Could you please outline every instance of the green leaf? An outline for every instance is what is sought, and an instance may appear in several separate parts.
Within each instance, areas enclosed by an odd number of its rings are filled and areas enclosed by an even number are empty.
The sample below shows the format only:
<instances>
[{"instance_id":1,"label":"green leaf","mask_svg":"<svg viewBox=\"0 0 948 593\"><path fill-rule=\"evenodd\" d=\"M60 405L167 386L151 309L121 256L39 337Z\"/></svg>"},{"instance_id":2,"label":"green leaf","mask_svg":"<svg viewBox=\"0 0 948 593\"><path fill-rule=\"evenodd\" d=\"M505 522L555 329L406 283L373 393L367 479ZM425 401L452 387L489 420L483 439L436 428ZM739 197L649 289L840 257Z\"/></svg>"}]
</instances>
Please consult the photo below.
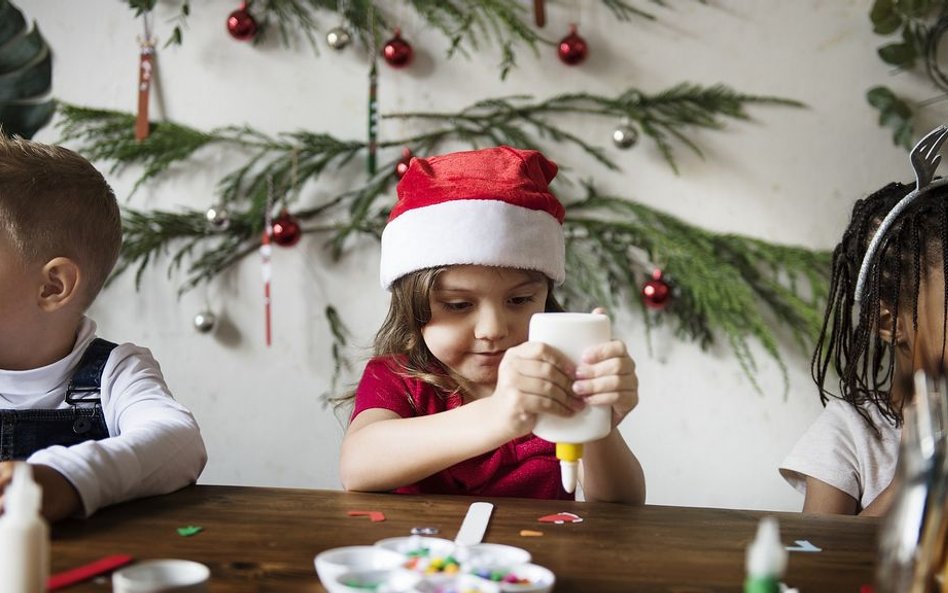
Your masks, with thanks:
<instances>
[{"instance_id":1,"label":"green leaf","mask_svg":"<svg viewBox=\"0 0 948 593\"><path fill-rule=\"evenodd\" d=\"M882 86L876 86L867 91L866 96L870 105L880 110L886 110L898 99L895 95L889 88Z\"/></svg>"},{"instance_id":2,"label":"green leaf","mask_svg":"<svg viewBox=\"0 0 948 593\"><path fill-rule=\"evenodd\" d=\"M914 64L917 54L914 47L903 42L893 43L883 46L878 49L878 54L883 61L894 66L906 68L911 68Z\"/></svg>"},{"instance_id":3,"label":"green leaf","mask_svg":"<svg viewBox=\"0 0 948 593\"><path fill-rule=\"evenodd\" d=\"M897 129L893 137L894 143L903 147L906 149L910 149L913 144L913 139L914 133L913 126L907 121L906 124Z\"/></svg>"},{"instance_id":4,"label":"green leaf","mask_svg":"<svg viewBox=\"0 0 948 593\"><path fill-rule=\"evenodd\" d=\"M14 36L18 34L26 28L26 23L25 19L20 11L6 0L0 0L0 47Z\"/></svg>"},{"instance_id":5,"label":"green leaf","mask_svg":"<svg viewBox=\"0 0 948 593\"><path fill-rule=\"evenodd\" d=\"M0 75L0 103L11 101L16 101L40 96L48 92L51 86L51 56L48 47L44 47L43 54L35 57L33 61L21 69Z\"/></svg>"},{"instance_id":6,"label":"green leaf","mask_svg":"<svg viewBox=\"0 0 948 593\"><path fill-rule=\"evenodd\" d=\"M0 104L0 123L5 134L21 136L28 139L33 137L37 131L49 123L56 108L55 101L50 100L45 102L36 104Z\"/></svg>"},{"instance_id":7,"label":"green leaf","mask_svg":"<svg viewBox=\"0 0 948 593\"><path fill-rule=\"evenodd\" d=\"M922 18L928 15L932 8L932 2L929 0L899 0L898 7L902 14L910 18Z\"/></svg>"},{"instance_id":8,"label":"green leaf","mask_svg":"<svg viewBox=\"0 0 948 593\"><path fill-rule=\"evenodd\" d=\"M52 100L44 100L51 87L52 75L51 69L52 59L49 48L37 27L27 32L27 24L20 11L6 0L0 0L0 126L5 134L13 134L29 138L50 121L56 105Z\"/></svg>"},{"instance_id":9,"label":"green leaf","mask_svg":"<svg viewBox=\"0 0 948 593\"><path fill-rule=\"evenodd\" d=\"M899 29L902 25L903 19L896 11L892 0L876 0L870 12L870 19L873 24L873 31L880 35L888 35L893 33Z\"/></svg>"},{"instance_id":10,"label":"green leaf","mask_svg":"<svg viewBox=\"0 0 948 593\"><path fill-rule=\"evenodd\" d=\"M34 27L28 34L18 36L0 47L0 74L4 74L24 67L44 51L46 44L38 28Z\"/></svg>"}]
</instances>

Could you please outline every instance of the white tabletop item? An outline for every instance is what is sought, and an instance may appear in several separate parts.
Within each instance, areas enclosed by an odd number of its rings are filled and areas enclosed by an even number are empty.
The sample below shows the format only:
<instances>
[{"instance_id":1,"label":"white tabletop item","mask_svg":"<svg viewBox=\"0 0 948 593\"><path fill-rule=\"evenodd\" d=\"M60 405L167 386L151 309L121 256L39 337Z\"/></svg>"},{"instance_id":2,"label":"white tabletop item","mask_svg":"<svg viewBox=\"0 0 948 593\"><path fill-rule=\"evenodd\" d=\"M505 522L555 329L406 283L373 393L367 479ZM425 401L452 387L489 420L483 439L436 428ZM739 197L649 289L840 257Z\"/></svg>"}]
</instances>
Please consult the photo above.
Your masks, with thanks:
<instances>
[{"instance_id":1,"label":"white tabletop item","mask_svg":"<svg viewBox=\"0 0 948 593\"><path fill-rule=\"evenodd\" d=\"M158 559L139 562L114 572L112 576L113 593L205 593L210 575L209 567L194 561L175 559Z\"/></svg>"}]
</instances>

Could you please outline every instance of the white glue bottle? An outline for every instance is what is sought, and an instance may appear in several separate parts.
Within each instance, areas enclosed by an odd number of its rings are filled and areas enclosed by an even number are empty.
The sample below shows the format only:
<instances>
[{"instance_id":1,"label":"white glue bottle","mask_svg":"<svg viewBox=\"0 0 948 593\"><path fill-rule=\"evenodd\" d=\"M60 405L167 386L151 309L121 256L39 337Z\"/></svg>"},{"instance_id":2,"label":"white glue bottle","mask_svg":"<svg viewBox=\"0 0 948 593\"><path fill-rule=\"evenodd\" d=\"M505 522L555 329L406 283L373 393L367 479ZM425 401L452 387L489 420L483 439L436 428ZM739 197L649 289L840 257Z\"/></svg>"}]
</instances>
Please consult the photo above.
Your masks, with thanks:
<instances>
[{"instance_id":1,"label":"white glue bottle","mask_svg":"<svg viewBox=\"0 0 948 593\"><path fill-rule=\"evenodd\" d=\"M30 465L21 462L15 464L12 480L3 492L3 513L0 517L0 589L5 593L42 593L46 591L46 584L49 573L49 527L40 514L42 493L40 487L33 479L32 469Z\"/></svg>"},{"instance_id":2,"label":"white glue bottle","mask_svg":"<svg viewBox=\"0 0 948 593\"><path fill-rule=\"evenodd\" d=\"M533 431L535 435L545 440L556 443L556 455L560 462L563 487L568 492L574 492L577 481L578 460L582 457L584 443L604 438L610 433L612 413L610 406L587 406L570 417L565 417L548 414L540 414ZM611 341L611 323L606 315L591 313L538 313L531 316L528 340L546 343L562 353L575 365L580 365L582 353L589 347Z\"/></svg>"}]
</instances>

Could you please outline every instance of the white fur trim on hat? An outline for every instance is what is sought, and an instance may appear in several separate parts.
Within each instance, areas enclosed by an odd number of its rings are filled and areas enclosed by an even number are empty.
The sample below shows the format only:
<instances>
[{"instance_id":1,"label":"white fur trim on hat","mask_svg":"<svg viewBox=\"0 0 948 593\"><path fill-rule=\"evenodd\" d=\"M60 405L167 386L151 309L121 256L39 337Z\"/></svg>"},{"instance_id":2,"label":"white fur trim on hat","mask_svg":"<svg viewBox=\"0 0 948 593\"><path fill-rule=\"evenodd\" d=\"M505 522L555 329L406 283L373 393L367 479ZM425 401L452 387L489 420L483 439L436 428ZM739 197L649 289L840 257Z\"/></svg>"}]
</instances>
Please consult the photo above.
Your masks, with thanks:
<instances>
[{"instance_id":1,"label":"white fur trim on hat","mask_svg":"<svg viewBox=\"0 0 948 593\"><path fill-rule=\"evenodd\" d=\"M381 237L381 261L380 278L383 288L388 289L395 280L411 272L433 267L468 264L538 270L560 285L565 279L565 241L562 226L549 212L530 209L491 199L469 199L451 201L406 211L387 224Z\"/></svg>"}]
</instances>

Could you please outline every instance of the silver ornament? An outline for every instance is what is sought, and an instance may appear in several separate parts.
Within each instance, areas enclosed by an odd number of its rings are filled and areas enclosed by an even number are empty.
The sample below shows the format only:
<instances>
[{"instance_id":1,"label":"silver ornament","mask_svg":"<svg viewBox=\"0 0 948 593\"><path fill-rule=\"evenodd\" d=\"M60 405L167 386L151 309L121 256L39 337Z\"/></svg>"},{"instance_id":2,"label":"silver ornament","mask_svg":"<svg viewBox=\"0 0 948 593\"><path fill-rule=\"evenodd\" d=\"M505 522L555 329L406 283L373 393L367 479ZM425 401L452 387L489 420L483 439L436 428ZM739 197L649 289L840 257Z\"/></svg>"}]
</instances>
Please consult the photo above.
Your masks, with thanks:
<instances>
[{"instance_id":1,"label":"silver ornament","mask_svg":"<svg viewBox=\"0 0 948 593\"><path fill-rule=\"evenodd\" d=\"M351 41L351 37L346 28L340 26L332 29L327 33L326 38L327 43L332 49L341 50L348 46Z\"/></svg>"},{"instance_id":2,"label":"silver ornament","mask_svg":"<svg viewBox=\"0 0 948 593\"><path fill-rule=\"evenodd\" d=\"M201 333L208 333L212 331L216 324L216 316L211 311L203 311L194 316L193 322L194 328Z\"/></svg>"},{"instance_id":3,"label":"silver ornament","mask_svg":"<svg viewBox=\"0 0 948 593\"><path fill-rule=\"evenodd\" d=\"M624 123L616 128L612 134L612 139L615 145L621 149L627 149L633 146L638 141L638 132L636 128L628 124Z\"/></svg>"},{"instance_id":4,"label":"silver ornament","mask_svg":"<svg viewBox=\"0 0 948 593\"><path fill-rule=\"evenodd\" d=\"M207 223L210 229L217 231L226 231L230 224L230 217L227 211L221 207L212 207L207 210L205 215Z\"/></svg>"}]
</instances>

